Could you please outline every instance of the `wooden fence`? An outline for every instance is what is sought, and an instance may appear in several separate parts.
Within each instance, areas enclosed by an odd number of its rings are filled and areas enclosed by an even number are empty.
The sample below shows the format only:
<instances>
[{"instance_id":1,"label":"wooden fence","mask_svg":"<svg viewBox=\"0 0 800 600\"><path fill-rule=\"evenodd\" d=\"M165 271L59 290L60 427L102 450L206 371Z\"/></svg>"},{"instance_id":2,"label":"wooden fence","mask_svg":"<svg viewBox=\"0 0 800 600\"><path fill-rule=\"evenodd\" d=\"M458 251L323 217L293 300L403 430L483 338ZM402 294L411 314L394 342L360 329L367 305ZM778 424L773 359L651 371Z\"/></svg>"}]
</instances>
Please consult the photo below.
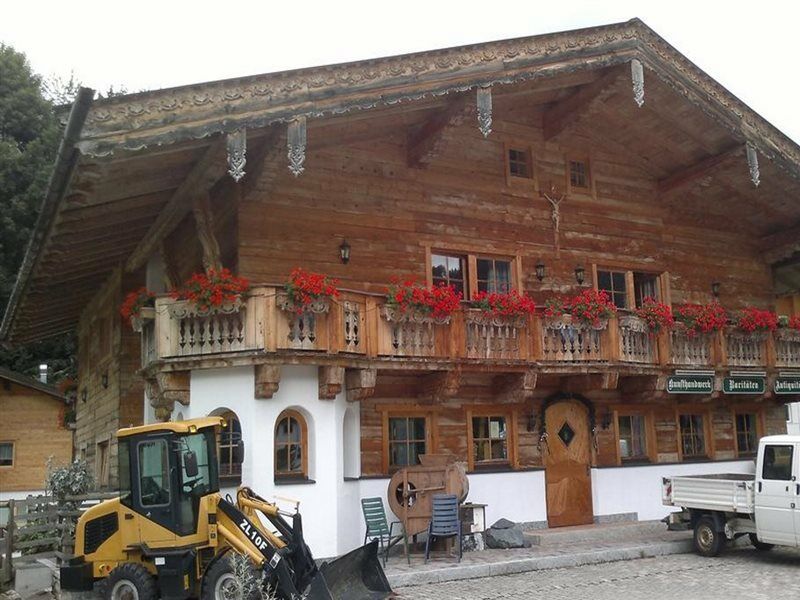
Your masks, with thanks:
<instances>
[{"instance_id":1,"label":"wooden fence","mask_svg":"<svg viewBox=\"0 0 800 600\"><path fill-rule=\"evenodd\" d=\"M0 502L0 508L8 509L5 523L0 523L0 586L5 586L13 580L13 565L18 562L31 561L44 557L71 555L74 549L74 526L81 514L90 507L105 499L116 497L118 492L96 492L78 496L68 496L62 504L58 503L54 497L45 495L31 496L23 500L10 500Z\"/></svg>"}]
</instances>

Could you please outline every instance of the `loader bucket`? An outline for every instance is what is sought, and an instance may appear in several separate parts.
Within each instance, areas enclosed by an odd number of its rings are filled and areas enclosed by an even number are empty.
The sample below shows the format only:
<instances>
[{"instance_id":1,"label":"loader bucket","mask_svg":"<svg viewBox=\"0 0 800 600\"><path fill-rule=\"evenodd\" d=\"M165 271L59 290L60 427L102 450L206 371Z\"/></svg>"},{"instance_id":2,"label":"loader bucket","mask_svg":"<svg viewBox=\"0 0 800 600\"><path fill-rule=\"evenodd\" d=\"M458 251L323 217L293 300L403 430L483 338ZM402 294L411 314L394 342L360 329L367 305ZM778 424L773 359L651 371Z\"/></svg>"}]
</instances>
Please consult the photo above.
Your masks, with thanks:
<instances>
[{"instance_id":1,"label":"loader bucket","mask_svg":"<svg viewBox=\"0 0 800 600\"><path fill-rule=\"evenodd\" d=\"M394 596L377 556L378 541L376 540L346 554L332 562L323 564L307 590L306 600L380 600Z\"/></svg>"}]
</instances>

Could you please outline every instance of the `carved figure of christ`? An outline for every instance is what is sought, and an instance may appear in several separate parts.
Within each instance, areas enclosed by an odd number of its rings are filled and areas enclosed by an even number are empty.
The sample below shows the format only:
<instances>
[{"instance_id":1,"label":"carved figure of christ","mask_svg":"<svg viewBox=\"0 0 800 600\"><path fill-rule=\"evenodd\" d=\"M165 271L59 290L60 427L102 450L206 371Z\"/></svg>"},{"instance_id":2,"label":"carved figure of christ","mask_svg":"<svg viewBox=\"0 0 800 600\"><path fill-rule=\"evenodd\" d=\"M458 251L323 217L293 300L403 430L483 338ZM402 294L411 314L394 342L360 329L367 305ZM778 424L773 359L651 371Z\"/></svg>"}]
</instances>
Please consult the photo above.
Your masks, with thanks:
<instances>
[{"instance_id":1,"label":"carved figure of christ","mask_svg":"<svg viewBox=\"0 0 800 600\"><path fill-rule=\"evenodd\" d=\"M551 218L553 223L554 233L554 245L557 253L560 251L559 233L560 219L560 204L565 198L567 194L560 193L557 187L553 183L548 192L543 192L543 196L550 202L552 209L552 213Z\"/></svg>"}]
</instances>

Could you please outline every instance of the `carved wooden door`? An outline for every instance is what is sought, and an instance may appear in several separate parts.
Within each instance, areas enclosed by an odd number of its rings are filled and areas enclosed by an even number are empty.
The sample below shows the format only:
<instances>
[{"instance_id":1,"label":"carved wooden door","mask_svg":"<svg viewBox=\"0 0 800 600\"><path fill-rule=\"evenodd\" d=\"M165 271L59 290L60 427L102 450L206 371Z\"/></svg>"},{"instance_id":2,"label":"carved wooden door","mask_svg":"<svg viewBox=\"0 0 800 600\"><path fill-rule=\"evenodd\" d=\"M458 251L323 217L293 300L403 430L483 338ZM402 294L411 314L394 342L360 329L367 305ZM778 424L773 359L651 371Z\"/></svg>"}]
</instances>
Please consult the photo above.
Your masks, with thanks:
<instances>
[{"instance_id":1,"label":"carved wooden door","mask_svg":"<svg viewBox=\"0 0 800 600\"><path fill-rule=\"evenodd\" d=\"M590 467L591 455L591 446L588 415L586 407L577 401L571 400L552 404L546 409L545 420L549 439L543 458L546 471L546 490L548 525L552 527L587 524L593 523L593 514Z\"/></svg>"}]
</instances>

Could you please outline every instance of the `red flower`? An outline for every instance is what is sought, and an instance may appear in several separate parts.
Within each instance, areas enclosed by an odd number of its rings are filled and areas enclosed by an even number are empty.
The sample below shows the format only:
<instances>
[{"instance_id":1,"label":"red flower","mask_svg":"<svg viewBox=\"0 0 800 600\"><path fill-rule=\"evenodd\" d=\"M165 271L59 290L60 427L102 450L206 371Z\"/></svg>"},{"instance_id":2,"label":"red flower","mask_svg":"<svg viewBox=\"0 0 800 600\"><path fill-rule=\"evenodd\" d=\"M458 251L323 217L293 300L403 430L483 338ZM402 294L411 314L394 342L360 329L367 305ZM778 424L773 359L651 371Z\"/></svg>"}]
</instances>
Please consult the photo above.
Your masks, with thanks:
<instances>
[{"instance_id":1,"label":"red flower","mask_svg":"<svg viewBox=\"0 0 800 600\"><path fill-rule=\"evenodd\" d=\"M406 279L401 282L399 278L393 278L392 283L387 290L387 305L400 313L417 312L437 318L445 318L449 316L459 308L462 296L460 292L456 292L452 286L439 285L428 288L418 285L411 279Z\"/></svg>"},{"instance_id":2,"label":"red flower","mask_svg":"<svg viewBox=\"0 0 800 600\"><path fill-rule=\"evenodd\" d=\"M475 307L480 309L495 316L516 316L532 314L535 310L536 306L534 301L526 295L519 294L516 290L507 293L487 292L479 292L475 297L472 303Z\"/></svg>"},{"instance_id":3,"label":"red flower","mask_svg":"<svg viewBox=\"0 0 800 600\"><path fill-rule=\"evenodd\" d=\"M141 313L142 308L152 304L155 295L144 287L142 287L137 290L129 293L125 298L120 308L120 313L124 320L130 323L132 317L138 317Z\"/></svg>"},{"instance_id":4,"label":"red flower","mask_svg":"<svg viewBox=\"0 0 800 600\"><path fill-rule=\"evenodd\" d=\"M735 324L740 329L747 332L762 331L774 331L778 325L778 317L773 311L759 309L752 306L748 306L741 310L736 316Z\"/></svg>"},{"instance_id":5,"label":"red flower","mask_svg":"<svg viewBox=\"0 0 800 600\"><path fill-rule=\"evenodd\" d=\"M729 320L726 311L718 302L714 301L707 304L685 304L677 306L674 310L675 319L684 326L688 335L693 336L699 333L707 333L720 330L724 328Z\"/></svg>"},{"instance_id":6,"label":"red flower","mask_svg":"<svg viewBox=\"0 0 800 600\"><path fill-rule=\"evenodd\" d=\"M337 287L338 281L323 274L306 271L300 268L296 268L291 272L289 281L285 283L284 288L290 301L295 307L297 313L302 314L309 305L316 300L334 298L340 296Z\"/></svg>"},{"instance_id":7,"label":"red flower","mask_svg":"<svg viewBox=\"0 0 800 600\"><path fill-rule=\"evenodd\" d=\"M249 288L249 280L233 275L229 269L224 268L220 270L209 269L207 273L194 273L184 284L180 289L170 292L171 296L176 299L189 301L202 311L237 301Z\"/></svg>"},{"instance_id":8,"label":"red flower","mask_svg":"<svg viewBox=\"0 0 800 600\"><path fill-rule=\"evenodd\" d=\"M671 307L651 297L645 297L642 307L636 310L636 315L645 321L650 329L655 332L661 329L671 329L674 325L675 321Z\"/></svg>"}]
</instances>

